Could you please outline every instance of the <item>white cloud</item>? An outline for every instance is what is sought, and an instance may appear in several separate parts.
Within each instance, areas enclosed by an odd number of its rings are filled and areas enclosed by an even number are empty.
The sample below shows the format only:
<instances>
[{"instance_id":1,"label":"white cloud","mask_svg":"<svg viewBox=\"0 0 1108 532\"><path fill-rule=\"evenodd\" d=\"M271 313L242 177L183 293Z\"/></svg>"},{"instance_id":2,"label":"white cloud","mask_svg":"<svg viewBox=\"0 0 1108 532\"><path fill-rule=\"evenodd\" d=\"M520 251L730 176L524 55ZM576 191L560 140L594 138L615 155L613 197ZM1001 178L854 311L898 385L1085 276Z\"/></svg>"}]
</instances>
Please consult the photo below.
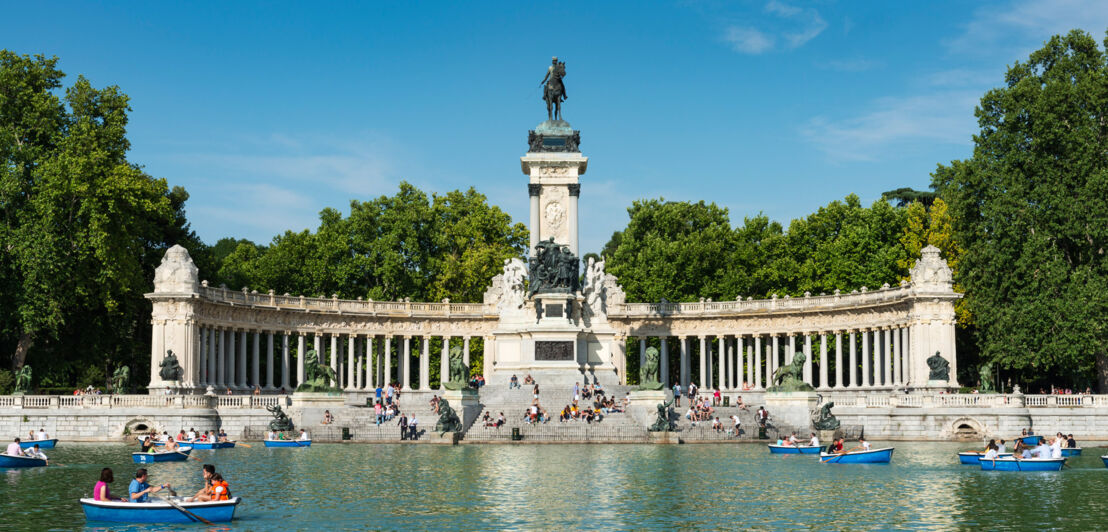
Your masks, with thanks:
<instances>
[{"instance_id":1,"label":"white cloud","mask_svg":"<svg viewBox=\"0 0 1108 532\"><path fill-rule=\"evenodd\" d=\"M759 54L765 52L773 47L773 37L753 28L731 26L727 31L724 39L731 44L732 48L741 53L754 54Z\"/></svg>"},{"instance_id":2,"label":"white cloud","mask_svg":"<svg viewBox=\"0 0 1108 532\"><path fill-rule=\"evenodd\" d=\"M815 38L827 28L828 24L814 8L802 8L786 4L776 0L771 0L765 6L764 11L773 16L759 23L760 29L748 24L732 25L727 28L723 38L738 52L750 54L760 54L774 49L780 39L782 49L795 49Z\"/></svg>"},{"instance_id":3,"label":"white cloud","mask_svg":"<svg viewBox=\"0 0 1108 532\"><path fill-rule=\"evenodd\" d=\"M1108 3L1101 0L1018 0L1010 3L990 5L978 8L970 21L965 24L963 33L944 42L952 53L982 55L992 52L1018 57L1026 57L1026 53L1012 55L1014 50L1024 51L1029 47L1036 49L1052 35L1068 33L1071 29L1080 28L1088 32L1100 41L1108 25Z\"/></svg>"},{"instance_id":4,"label":"white cloud","mask_svg":"<svg viewBox=\"0 0 1108 532\"><path fill-rule=\"evenodd\" d=\"M854 161L870 161L883 158L881 153L889 151L901 142L926 141L951 144L970 144L976 123L973 110L981 94L976 90L932 92L927 94L877 100L868 111L856 116L836 119L823 116L814 117L803 127L802 134L833 160Z\"/></svg>"}]
</instances>

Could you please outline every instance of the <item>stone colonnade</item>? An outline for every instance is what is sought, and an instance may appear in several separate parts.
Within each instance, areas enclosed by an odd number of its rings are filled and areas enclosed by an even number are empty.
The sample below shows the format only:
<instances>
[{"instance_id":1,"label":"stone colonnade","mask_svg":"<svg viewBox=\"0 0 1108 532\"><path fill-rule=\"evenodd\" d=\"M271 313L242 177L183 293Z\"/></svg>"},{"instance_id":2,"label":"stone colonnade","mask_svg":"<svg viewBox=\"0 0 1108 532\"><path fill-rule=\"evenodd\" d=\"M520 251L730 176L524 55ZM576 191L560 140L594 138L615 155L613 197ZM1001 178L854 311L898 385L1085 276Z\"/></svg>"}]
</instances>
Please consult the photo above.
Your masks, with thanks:
<instances>
[{"instance_id":1,"label":"stone colonnade","mask_svg":"<svg viewBox=\"0 0 1108 532\"><path fill-rule=\"evenodd\" d=\"M691 382L703 389L719 388L723 391L762 390L771 385L773 373L783 365L791 364L795 353L804 352L803 380L817 389L889 389L911 385L922 386L927 380L927 375L914 375L916 370L910 362L910 327L906 324L809 333L728 334L724 332L694 335L632 336L636 340L641 364L648 344L659 349L662 380L668 389L678 382L686 390Z\"/></svg>"},{"instance_id":2,"label":"stone colonnade","mask_svg":"<svg viewBox=\"0 0 1108 532\"><path fill-rule=\"evenodd\" d=\"M440 365L435 389L448 379L448 354L450 347L460 347L466 365L470 366L471 335L448 336L305 332L252 329L214 325L199 325L197 372L188 379L189 386L210 387L216 391L251 391L256 387L265 392L292 391L305 380L304 360L308 350L315 350L319 362L334 369L337 379L331 384L347 391L366 391L393 382L402 383L404 388L431 389L431 361L436 358ZM431 353L432 338L439 338L442 352ZM413 354L418 355L418 360L413 361Z\"/></svg>"}]
</instances>

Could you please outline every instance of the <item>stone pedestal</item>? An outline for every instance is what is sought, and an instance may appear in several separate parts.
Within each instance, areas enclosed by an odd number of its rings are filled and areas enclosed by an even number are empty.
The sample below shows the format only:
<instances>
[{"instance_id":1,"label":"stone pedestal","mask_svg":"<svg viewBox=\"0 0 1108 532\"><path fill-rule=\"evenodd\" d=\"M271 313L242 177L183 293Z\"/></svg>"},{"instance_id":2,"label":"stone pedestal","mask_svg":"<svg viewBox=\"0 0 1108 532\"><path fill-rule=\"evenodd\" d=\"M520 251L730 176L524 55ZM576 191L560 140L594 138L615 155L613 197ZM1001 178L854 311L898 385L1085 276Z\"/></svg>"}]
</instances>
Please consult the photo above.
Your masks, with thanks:
<instances>
[{"instance_id":1,"label":"stone pedestal","mask_svg":"<svg viewBox=\"0 0 1108 532\"><path fill-rule=\"evenodd\" d=\"M296 392L291 397L290 416L294 421L295 427L309 427L319 425L323 418L324 410L332 410L332 414L344 406L345 399L342 392Z\"/></svg>"},{"instance_id":2,"label":"stone pedestal","mask_svg":"<svg viewBox=\"0 0 1108 532\"><path fill-rule=\"evenodd\" d=\"M811 426L811 414L816 408L818 404L817 392L812 391L805 392L766 392L765 397L766 408L770 415L769 423L783 433L798 431L798 437L807 435Z\"/></svg>"},{"instance_id":3,"label":"stone pedestal","mask_svg":"<svg viewBox=\"0 0 1108 532\"><path fill-rule=\"evenodd\" d=\"M644 427L648 427L655 422L657 415L657 404L667 402L667 396L665 390L637 390L629 393L629 413L637 422L641 423Z\"/></svg>"},{"instance_id":4,"label":"stone pedestal","mask_svg":"<svg viewBox=\"0 0 1108 532\"><path fill-rule=\"evenodd\" d=\"M472 389L464 389L462 390L444 390L442 394L442 399L448 401L449 405L457 414L462 423L463 431L468 429L475 420L483 407L479 403L479 396L477 391ZM429 424L433 431L437 418Z\"/></svg>"}]
</instances>

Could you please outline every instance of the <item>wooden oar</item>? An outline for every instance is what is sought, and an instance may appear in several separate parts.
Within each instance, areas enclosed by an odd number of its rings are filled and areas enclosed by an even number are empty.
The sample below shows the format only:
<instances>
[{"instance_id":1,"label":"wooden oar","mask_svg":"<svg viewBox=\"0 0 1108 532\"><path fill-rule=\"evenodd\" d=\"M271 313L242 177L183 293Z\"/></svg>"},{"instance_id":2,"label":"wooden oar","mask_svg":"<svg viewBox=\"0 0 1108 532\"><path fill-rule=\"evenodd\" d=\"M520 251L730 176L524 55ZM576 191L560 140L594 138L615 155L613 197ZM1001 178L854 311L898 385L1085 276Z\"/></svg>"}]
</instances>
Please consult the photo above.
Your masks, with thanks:
<instances>
[{"instance_id":1,"label":"wooden oar","mask_svg":"<svg viewBox=\"0 0 1108 532\"><path fill-rule=\"evenodd\" d=\"M214 523L205 519L186 509L170 499L159 496L155 496L159 499L167 503L183 513L192 518L200 521L206 525L210 526L214 526Z\"/></svg>"},{"instance_id":2,"label":"wooden oar","mask_svg":"<svg viewBox=\"0 0 1108 532\"><path fill-rule=\"evenodd\" d=\"M236 446L244 446L242 447L252 448L252 445L244 443L236 442L235 441Z\"/></svg>"}]
</instances>

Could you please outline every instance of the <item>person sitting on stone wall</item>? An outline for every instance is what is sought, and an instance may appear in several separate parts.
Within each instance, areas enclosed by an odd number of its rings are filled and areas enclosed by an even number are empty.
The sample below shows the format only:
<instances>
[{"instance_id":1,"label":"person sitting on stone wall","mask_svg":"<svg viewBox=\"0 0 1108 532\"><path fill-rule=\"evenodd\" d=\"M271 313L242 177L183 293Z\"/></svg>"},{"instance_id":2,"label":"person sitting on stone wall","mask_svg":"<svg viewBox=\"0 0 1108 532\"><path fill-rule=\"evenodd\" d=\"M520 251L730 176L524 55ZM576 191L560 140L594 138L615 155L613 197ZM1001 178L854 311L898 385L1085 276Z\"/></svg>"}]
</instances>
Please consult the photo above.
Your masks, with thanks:
<instances>
[{"instance_id":1,"label":"person sitting on stone wall","mask_svg":"<svg viewBox=\"0 0 1108 532\"><path fill-rule=\"evenodd\" d=\"M719 418L715 417L712 422L712 428L714 431L718 433L722 431L723 426Z\"/></svg>"},{"instance_id":2,"label":"person sitting on stone wall","mask_svg":"<svg viewBox=\"0 0 1108 532\"><path fill-rule=\"evenodd\" d=\"M562 411L560 417L559 421L564 422L568 421L572 419L572 413L569 405L567 404Z\"/></svg>"},{"instance_id":3,"label":"person sitting on stone wall","mask_svg":"<svg viewBox=\"0 0 1108 532\"><path fill-rule=\"evenodd\" d=\"M748 411L748 407L743 400L741 395L736 397L736 406L741 410Z\"/></svg>"},{"instance_id":4,"label":"person sitting on stone wall","mask_svg":"<svg viewBox=\"0 0 1108 532\"><path fill-rule=\"evenodd\" d=\"M509 385L509 389L521 388L516 375L514 373L510 378Z\"/></svg>"},{"instance_id":5,"label":"person sitting on stone wall","mask_svg":"<svg viewBox=\"0 0 1108 532\"><path fill-rule=\"evenodd\" d=\"M332 415L329 411L330 410L325 410L321 424L326 425L332 424L334 420L333 416Z\"/></svg>"}]
</instances>

